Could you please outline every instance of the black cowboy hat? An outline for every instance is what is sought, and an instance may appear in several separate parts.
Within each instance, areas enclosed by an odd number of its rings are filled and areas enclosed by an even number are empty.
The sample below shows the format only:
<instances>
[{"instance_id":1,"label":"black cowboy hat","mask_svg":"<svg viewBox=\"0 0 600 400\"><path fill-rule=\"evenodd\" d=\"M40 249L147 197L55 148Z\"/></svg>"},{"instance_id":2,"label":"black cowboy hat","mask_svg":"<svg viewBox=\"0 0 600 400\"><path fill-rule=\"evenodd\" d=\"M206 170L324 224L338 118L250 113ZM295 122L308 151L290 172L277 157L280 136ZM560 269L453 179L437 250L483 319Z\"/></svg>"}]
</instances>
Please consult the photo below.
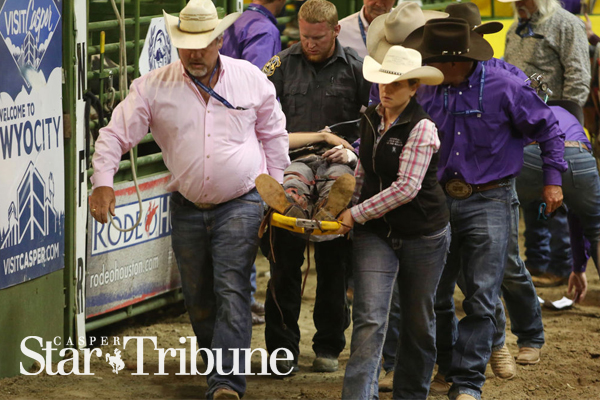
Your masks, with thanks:
<instances>
[{"instance_id":1,"label":"black cowboy hat","mask_svg":"<svg viewBox=\"0 0 600 400\"><path fill-rule=\"evenodd\" d=\"M478 6L474 3L468 2L466 3L451 3L446 7L445 12L448 13L450 18L457 18L466 20L469 24L472 30L480 34L491 34L499 32L503 29L503 24L499 22L494 21L482 23L480 12Z\"/></svg>"},{"instance_id":2,"label":"black cowboy hat","mask_svg":"<svg viewBox=\"0 0 600 400\"><path fill-rule=\"evenodd\" d=\"M548 106L559 106L567 111L577 118L582 127L584 122L584 117L583 110L581 106L575 102L570 100L548 100L547 103Z\"/></svg>"},{"instance_id":3,"label":"black cowboy hat","mask_svg":"<svg viewBox=\"0 0 600 400\"><path fill-rule=\"evenodd\" d=\"M474 61L483 61L488 60L493 57L493 50L490 44L478 33L470 29L469 25L464 19L450 18L443 19L433 19L428 21L423 27L419 28L410 34L404 42L404 46L410 48L417 50L421 53L424 63L435 62Z\"/></svg>"}]
</instances>

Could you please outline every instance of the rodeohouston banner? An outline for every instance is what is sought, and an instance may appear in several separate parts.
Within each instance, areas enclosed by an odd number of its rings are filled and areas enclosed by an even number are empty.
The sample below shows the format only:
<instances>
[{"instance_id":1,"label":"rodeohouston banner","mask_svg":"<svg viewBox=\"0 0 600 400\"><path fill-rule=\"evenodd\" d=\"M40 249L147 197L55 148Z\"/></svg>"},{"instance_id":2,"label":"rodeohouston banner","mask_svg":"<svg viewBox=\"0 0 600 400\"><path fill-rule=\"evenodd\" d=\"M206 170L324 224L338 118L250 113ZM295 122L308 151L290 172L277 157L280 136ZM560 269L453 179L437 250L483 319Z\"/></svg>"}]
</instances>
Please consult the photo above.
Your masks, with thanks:
<instances>
[{"instance_id":1,"label":"rodeohouston banner","mask_svg":"<svg viewBox=\"0 0 600 400\"><path fill-rule=\"evenodd\" d=\"M170 172L156 176L140 179L139 186L142 198L141 221L135 226L140 210L134 186L130 182L115 184L116 204L114 222L120 229L136 228L128 232L120 232L110 223L100 224L90 216L89 221L87 270L85 283L86 314L88 318L121 308L154 296L180 287L180 279L171 245L171 227L169 202L170 194L165 189L170 177Z\"/></svg>"},{"instance_id":2,"label":"rodeohouston banner","mask_svg":"<svg viewBox=\"0 0 600 400\"><path fill-rule=\"evenodd\" d=\"M64 228L65 210L62 92L62 51L61 0L0 0L0 209L0 289L27 281L55 271L64 267Z\"/></svg>"}]
</instances>

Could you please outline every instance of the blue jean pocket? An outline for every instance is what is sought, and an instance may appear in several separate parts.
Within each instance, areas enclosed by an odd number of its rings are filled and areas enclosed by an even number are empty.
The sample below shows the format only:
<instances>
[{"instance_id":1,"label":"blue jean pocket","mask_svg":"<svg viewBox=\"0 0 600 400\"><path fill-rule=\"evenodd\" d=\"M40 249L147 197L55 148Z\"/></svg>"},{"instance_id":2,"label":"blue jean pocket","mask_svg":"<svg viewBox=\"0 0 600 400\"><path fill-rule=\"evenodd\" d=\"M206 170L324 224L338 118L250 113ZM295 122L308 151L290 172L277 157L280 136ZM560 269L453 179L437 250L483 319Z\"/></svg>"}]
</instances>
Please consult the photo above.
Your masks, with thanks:
<instances>
[{"instance_id":1,"label":"blue jean pocket","mask_svg":"<svg viewBox=\"0 0 600 400\"><path fill-rule=\"evenodd\" d=\"M598 175L598 171L595 158L591 157L587 157L582 159L572 159L568 161L570 166L571 174L573 181L573 187L581 189L589 189L589 186L592 180Z\"/></svg>"},{"instance_id":2,"label":"blue jean pocket","mask_svg":"<svg viewBox=\"0 0 600 400\"><path fill-rule=\"evenodd\" d=\"M421 236L421 239L432 240L436 240L446 235L448 230L450 227L448 224L447 226L443 228L440 230L435 231L430 234Z\"/></svg>"},{"instance_id":3,"label":"blue jean pocket","mask_svg":"<svg viewBox=\"0 0 600 400\"><path fill-rule=\"evenodd\" d=\"M480 192L476 193L479 197L486 200L498 202L503 203L508 205L512 203L512 199L510 195L510 186L501 187Z\"/></svg>"}]
</instances>

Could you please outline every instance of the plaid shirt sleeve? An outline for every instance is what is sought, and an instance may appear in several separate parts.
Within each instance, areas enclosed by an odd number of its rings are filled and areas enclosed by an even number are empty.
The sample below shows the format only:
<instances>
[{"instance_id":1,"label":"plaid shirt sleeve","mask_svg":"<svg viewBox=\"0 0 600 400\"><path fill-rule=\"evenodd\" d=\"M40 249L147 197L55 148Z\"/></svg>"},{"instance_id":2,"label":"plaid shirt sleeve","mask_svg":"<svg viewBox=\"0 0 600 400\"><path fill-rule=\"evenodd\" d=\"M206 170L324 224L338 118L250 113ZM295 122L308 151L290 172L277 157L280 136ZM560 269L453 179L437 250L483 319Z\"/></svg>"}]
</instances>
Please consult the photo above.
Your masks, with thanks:
<instances>
[{"instance_id":1,"label":"plaid shirt sleeve","mask_svg":"<svg viewBox=\"0 0 600 400\"><path fill-rule=\"evenodd\" d=\"M364 170L360 162L360 160L358 160L355 170L354 174L356 183L355 188L353 195L351 204L355 206L358 202L362 188L363 183L364 179Z\"/></svg>"},{"instance_id":2,"label":"plaid shirt sleeve","mask_svg":"<svg viewBox=\"0 0 600 400\"><path fill-rule=\"evenodd\" d=\"M417 195L434 153L438 152L440 145L436 125L428 119L423 119L413 128L399 158L399 168L397 180L389 187L376 195L353 207L350 210L355 222L363 224L370 220L379 218L394 209L413 200ZM355 174L359 173L360 164ZM362 187L362 179L360 181Z\"/></svg>"}]
</instances>

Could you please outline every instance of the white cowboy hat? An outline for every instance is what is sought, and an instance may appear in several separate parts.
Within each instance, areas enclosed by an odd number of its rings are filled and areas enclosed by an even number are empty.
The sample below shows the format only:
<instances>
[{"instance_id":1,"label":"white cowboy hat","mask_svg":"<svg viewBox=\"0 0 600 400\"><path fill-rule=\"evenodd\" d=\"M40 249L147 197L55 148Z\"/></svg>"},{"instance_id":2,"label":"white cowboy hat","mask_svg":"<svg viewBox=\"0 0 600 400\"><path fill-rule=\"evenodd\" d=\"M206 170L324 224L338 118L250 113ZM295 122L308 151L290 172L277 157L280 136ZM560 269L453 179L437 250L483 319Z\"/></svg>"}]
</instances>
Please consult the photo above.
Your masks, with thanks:
<instances>
[{"instance_id":1,"label":"white cowboy hat","mask_svg":"<svg viewBox=\"0 0 600 400\"><path fill-rule=\"evenodd\" d=\"M232 13L220 20L218 16L216 8L211 0L190 0L177 17L170 15L163 10L166 28L173 44L176 48L185 49L204 49L216 38L235 22L235 21L242 13Z\"/></svg>"},{"instance_id":2,"label":"white cowboy hat","mask_svg":"<svg viewBox=\"0 0 600 400\"><path fill-rule=\"evenodd\" d=\"M385 55L393 45L402 45L407 36L416 29L422 26L430 19L448 17L449 13L426 10L422 10L416 2L406 1L401 3L389 13L380 16L374 19L370 25L367 34L367 47L369 55L377 61L381 63Z\"/></svg>"},{"instance_id":3,"label":"white cowboy hat","mask_svg":"<svg viewBox=\"0 0 600 400\"><path fill-rule=\"evenodd\" d=\"M414 79L419 79L420 83L431 85L438 85L443 82L444 76L442 72L436 68L428 66L422 66L422 60L421 55L418 51L397 45L390 47L381 64L377 62L374 58L368 56L364 59L363 68L363 74L366 80L375 83L388 84L396 81Z\"/></svg>"}]
</instances>

